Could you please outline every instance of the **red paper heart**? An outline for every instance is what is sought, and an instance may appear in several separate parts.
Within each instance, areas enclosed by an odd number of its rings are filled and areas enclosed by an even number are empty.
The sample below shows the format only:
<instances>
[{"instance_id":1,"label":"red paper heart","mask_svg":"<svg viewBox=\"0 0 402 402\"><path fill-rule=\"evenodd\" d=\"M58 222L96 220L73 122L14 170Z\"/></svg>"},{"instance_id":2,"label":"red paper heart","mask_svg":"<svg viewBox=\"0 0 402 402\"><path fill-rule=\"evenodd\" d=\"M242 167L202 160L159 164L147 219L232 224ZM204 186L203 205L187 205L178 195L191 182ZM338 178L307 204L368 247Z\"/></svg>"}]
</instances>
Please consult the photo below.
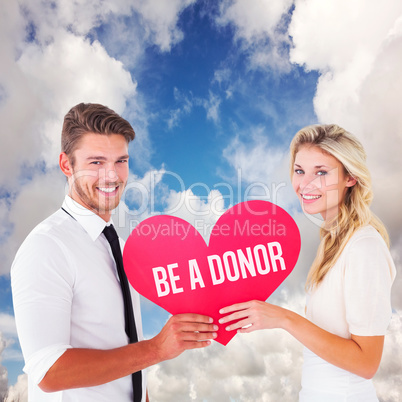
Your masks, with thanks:
<instances>
[{"instance_id":1,"label":"red paper heart","mask_svg":"<svg viewBox=\"0 0 402 402\"><path fill-rule=\"evenodd\" d=\"M270 202L256 200L238 204L226 211L213 227L208 246L200 234L191 224L177 217L162 215L151 217L142 222L133 230L126 243L123 255L125 269L130 283L139 293L172 314L185 313L196 313L208 315L217 323L220 317L219 309L232 304L252 300L265 301L292 271L297 261L300 250L300 235L297 225L286 211ZM237 332L228 332L220 327L216 341L225 346Z\"/></svg>"}]
</instances>

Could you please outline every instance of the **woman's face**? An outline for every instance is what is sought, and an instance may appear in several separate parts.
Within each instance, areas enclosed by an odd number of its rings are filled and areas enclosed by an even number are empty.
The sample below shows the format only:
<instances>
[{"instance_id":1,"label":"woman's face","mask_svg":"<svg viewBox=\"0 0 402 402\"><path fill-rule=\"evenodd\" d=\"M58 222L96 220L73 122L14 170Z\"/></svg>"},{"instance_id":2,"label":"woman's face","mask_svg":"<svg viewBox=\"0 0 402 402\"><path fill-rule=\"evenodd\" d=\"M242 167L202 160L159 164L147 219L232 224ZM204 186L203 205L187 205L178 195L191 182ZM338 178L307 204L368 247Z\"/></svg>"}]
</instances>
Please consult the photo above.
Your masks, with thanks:
<instances>
[{"instance_id":1,"label":"woman's face","mask_svg":"<svg viewBox=\"0 0 402 402\"><path fill-rule=\"evenodd\" d=\"M315 146L309 145L302 145L296 155L294 165L294 172L292 178L292 185L301 203L303 211L309 214L321 214L324 220L332 219L338 215L339 207L344 200L348 188L353 186L356 182L352 177L346 174L343 165L334 157Z\"/></svg>"}]
</instances>

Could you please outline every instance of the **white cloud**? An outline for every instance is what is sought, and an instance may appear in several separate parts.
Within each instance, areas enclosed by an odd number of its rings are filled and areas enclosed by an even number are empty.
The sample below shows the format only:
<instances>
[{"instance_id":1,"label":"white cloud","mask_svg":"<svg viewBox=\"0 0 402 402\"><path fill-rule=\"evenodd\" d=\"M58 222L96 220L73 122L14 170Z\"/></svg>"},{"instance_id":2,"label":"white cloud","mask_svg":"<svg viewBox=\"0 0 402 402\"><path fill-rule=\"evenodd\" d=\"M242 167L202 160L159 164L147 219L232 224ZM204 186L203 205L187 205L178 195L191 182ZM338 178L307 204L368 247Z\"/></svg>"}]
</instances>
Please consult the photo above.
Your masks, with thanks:
<instances>
[{"instance_id":1,"label":"white cloud","mask_svg":"<svg viewBox=\"0 0 402 402\"><path fill-rule=\"evenodd\" d=\"M4 313L0 313L0 331L3 335L10 336L16 336L17 334L14 316Z\"/></svg>"},{"instance_id":2,"label":"white cloud","mask_svg":"<svg viewBox=\"0 0 402 402\"><path fill-rule=\"evenodd\" d=\"M100 43L96 41L92 43L87 39L76 36L68 32L61 32L56 35L55 40L44 49L34 44L27 46L17 63L26 80L31 94L36 100L36 116L37 124L29 129L30 135L39 137L42 141L42 151L37 157L43 158L48 166L55 166L58 161L58 155L60 151L60 136L62 121L65 113L74 105L81 102L91 102L105 104L119 113L123 112L128 98L135 96L136 85L132 80L129 72L124 69L122 63L110 57Z\"/></svg>"},{"instance_id":3,"label":"white cloud","mask_svg":"<svg viewBox=\"0 0 402 402\"><path fill-rule=\"evenodd\" d=\"M138 45L143 47L155 43L164 51L183 37L176 26L180 14L194 0L180 0L160 2L138 0L134 1L120 0L107 4L100 0L67 2L58 0L51 4L38 0L2 3L2 10L6 17L0 27L0 50L3 58L0 68L0 109L2 146L0 150L0 186L8 199L1 200L5 217L1 235L6 241L2 243L0 252L3 258L0 274L7 273L14 253L24 237L45 214L53 211L60 200L57 181L53 169L57 165L63 115L74 105L80 102L93 102L105 104L121 114L130 106L127 119L134 121L133 125L137 133L137 139L133 147L136 163L149 168L150 147L143 104L136 91L136 82L120 61L110 56L99 41L90 39L93 29L105 23L112 17L131 17L134 11L148 33L147 37L135 35ZM41 211L35 211L35 205L41 205Z\"/></svg>"},{"instance_id":4,"label":"white cloud","mask_svg":"<svg viewBox=\"0 0 402 402\"><path fill-rule=\"evenodd\" d=\"M64 197L66 181L61 172L56 168L46 173L40 172L34 172L32 180L26 181L7 209L8 221L8 225L13 228L10 234L4 242L0 244L0 257L2 261L0 275L8 274L13 258L18 248L26 236L37 224L59 208Z\"/></svg>"},{"instance_id":5,"label":"white cloud","mask_svg":"<svg viewBox=\"0 0 402 402\"><path fill-rule=\"evenodd\" d=\"M140 0L132 2L132 7L143 16L142 17L145 21L146 30L155 44L159 46L162 51L167 51L171 49L171 46L179 42L183 37L183 33L178 29L177 24L179 16L183 10L196 1L197 0Z\"/></svg>"},{"instance_id":6,"label":"white cloud","mask_svg":"<svg viewBox=\"0 0 402 402\"><path fill-rule=\"evenodd\" d=\"M284 19L293 3L293 0L251 0L246 2L239 0L232 1L224 0L220 5L220 14L216 20L217 24L222 26L231 25L235 28L235 37L240 43L243 51L248 54L251 68L255 69L259 68L276 70L282 72L288 72L290 67L287 52L287 48L290 43L285 28L285 21Z\"/></svg>"},{"instance_id":7,"label":"white cloud","mask_svg":"<svg viewBox=\"0 0 402 402\"><path fill-rule=\"evenodd\" d=\"M4 16L0 29L0 48L2 56L0 78L0 117L2 121L2 146L0 150L0 186L8 186L10 203L1 200L1 212L8 215L0 236L7 237L14 226L13 232L1 249L2 273L8 272L8 262L29 229L60 206L64 181L53 169L63 113L80 100L103 102L121 113L129 101L138 112L131 112L134 120L142 114L135 81L125 68L137 60L129 60L127 48L119 63L116 53L112 58L98 40L91 41L85 36L94 28L115 18L113 29L121 28L116 41L126 37L134 59L141 56L145 44L155 44L164 52L183 38L177 25L178 15L195 0L137 1L119 0L107 4L100 0L67 2L57 1L52 9L39 0L26 1L2 3ZM289 32L294 40L290 61L321 72L315 99L315 109L320 122L337 122L361 137L368 151L376 190L375 208L390 227L399 274L394 290L402 283L400 272L402 238L399 234L402 220L398 205L402 196L400 185L401 160L396 150L401 149L401 113L402 25L400 1L345 1L296 0ZM297 399L301 358L300 345L286 334L276 331L264 331L235 338L226 348L216 344L204 351L187 352L178 359L150 368L150 394L157 400L187 401L191 399L230 400L293 401ZM232 25L238 42L249 57L250 68L271 68L278 71L289 71L290 65L287 52L286 14L292 5L292 0L272 1L257 0L246 2L224 0L217 23L223 26ZM268 142L266 133L256 128L248 142L237 136L226 148L224 156L233 169L241 169L243 183L250 184L258 182L268 184L288 181L286 153ZM318 231L315 225L293 210L295 203L291 187L278 189L279 199L273 200L291 211L301 229L303 242L302 254L297 267L273 300L300 312L304 303L303 285L309 265L317 247ZM225 204L221 192L208 190L205 197L195 196L191 189L165 192L161 212L174 214L195 224L198 215L207 227L214 224ZM401 317L398 309L386 340L383 362L375 381L381 399L385 401L399 400L400 383ZM211 119L218 122L219 99L211 93L209 100L189 99L171 117L172 128L194 102L205 107ZM139 13L138 21L144 36L132 35L134 28L123 26L123 17L131 17L133 10ZM219 70L213 79L220 85L227 84L231 71ZM0 397L4 395L7 385L7 372L0 364ZM30 167L30 177L20 188L20 168ZM35 34L35 42L23 42L28 30ZM147 137L146 121L141 120L141 138ZM25 377L21 377L12 392L24 387ZM400 292L394 292L395 305L402 306ZM5 340L0 336L0 355L4 356ZM3 317L5 326L12 333L9 317ZM147 188L148 173L138 181ZM255 187L249 195L261 195L261 191ZM142 149L146 150L148 143L142 139ZM24 5L22 14L18 4Z\"/></svg>"},{"instance_id":8,"label":"white cloud","mask_svg":"<svg viewBox=\"0 0 402 402\"><path fill-rule=\"evenodd\" d=\"M7 343L5 339L4 339L2 334L0 331L0 397L1 401L6 396L8 384L8 373L6 368L1 364L3 351L7 347Z\"/></svg>"},{"instance_id":9,"label":"white cloud","mask_svg":"<svg viewBox=\"0 0 402 402\"><path fill-rule=\"evenodd\" d=\"M402 189L400 185L402 164L399 152L402 147L402 116L400 112L400 105L402 101L402 21L402 3L397 0L389 0L379 3L375 1L358 1L351 3L345 0L324 2L313 0L296 2L289 30L293 38L294 47L291 52L292 61L304 65L310 69L318 69L321 74L318 82L314 103L316 113L319 121L327 123L337 123L357 135L361 140L368 154L368 163L372 174L375 198L372 207L389 229L398 271L401 271L401 241L400 228L402 224L402 216L400 212L400 200L402 196ZM402 298L399 292L394 292L393 299L395 307L402 308ZM342 21L342 23L328 23L328 21ZM396 285L401 283L397 274Z\"/></svg>"},{"instance_id":10,"label":"white cloud","mask_svg":"<svg viewBox=\"0 0 402 402\"><path fill-rule=\"evenodd\" d=\"M288 402L296 400L300 388L301 356L301 345L290 336L279 330L259 331L254 333L242 335L236 335L226 347L215 343L203 350L186 351L176 359L164 362L151 368L148 375L150 398L161 402L174 400L179 401L199 400L220 401L261 401L272 402L281 401ZM276 303L298 310L301 308L301 301L294 297L279 291L275 299Z\"/></svg>"},{"instance_id":11,"label":"white cloud","mask_svg":"<svg viewBox=\"0 0 402 402\"><path fill-rule=\"evenodd\" d=\"M280 175L279 180L284 179L282 169L278 175L278 168L282 167L283 161L286 157L285 152L279 147L272 146L264 127L251 127L248 134L248 139L238 135L237 134L223 151L223 156L234 169L242 169L242 179L249 183L257 182L261 182L265 183L275 178L276 181Z\"/></svg>"},{"instance_id":12,"label":"white cloud","mask_svg":"<svg viewBox=\"0 0 402 402\"><path fill-rule=\"evenodd\" d=\"M199 231L207 242L211 231L218 218L226 211L225 203L226 199L219 190L209 187L203 183L195 183L186 189L182 178L173 172L167 171L163 167L158 170L150 170L141 178L135 175L131 174L120 204L113 214L113 220L122 238L126 239L137 224L152 216L162 214L175 216L185 220L191 224ZM174 178L179 183L180 191L173 190L163 182L164 178ZM196 195L194 191L200 190L206 195ZM229 202L233 202L232 198Z\"/></svg>"},{"instance_id":13,"label":"white cloud","mask_svg":"<svg viewBox=\"0 0 402 402\"><path fill-rule=\"evenodd\" d=\"M7 395L4 401L5 402L27 402L28 400L28 381L27 376L28 375L25 374L18 376L17 382L16 384L9 387Z\"/></svg>"},{"instance_id":14,"label":"white cloud","mask_svg":"<svg viewBox=\"0 0 402 402\"><path fill-rule=\"evenodd\" d=\"M111 2L105 2L101 0L79 0L72 2L57 0L51 4L45 4L40 0L22 0L20 3L25 15L34 25L36 39L43 44L52 41L54 37L54 33L60 29L70 31L79 36L85 36L94 28L106 23L113 17L131 17L134 10L140 17L137 23L141 25L145 32L145 37L137 40L145 40L149 43L156 44L162 51L166 51L182 39L183 35L177 25L179 16L184 9L195 2L195 0L118 0ZM124 24L122 18L119 23Z\"/></svg>"},{"instance_id":15,"label":"white cloud","mask_svg":"<svg viewBox=\"0 0 402 402\"><path fill-rule=\"evenodd\" d=\"M402 3L397 0L389 0L380 3L376 1L329 1L323 2L316 0L302 1L297 0L289 30L293 38L294 47L290 54L292 62L303 65L308 69L316 69L320 72L314 104L318 120L325 123L337 123L357 135L367 150L369 166L372 174L375 197L373 205L373 209L385 223L390 232L392 245L391 249L398 271L392 294L392 303L396 310L385 343L383 358L379 371L374 380L381 401L395 401L400 399L400 386L401 358L397 357L402 345L400 334L402 299L400 291L402 259L401 251L402 239L400 232L402 217L400 213L400 202L402 191L400 186L402 163L398 150L402 149L402 117L400 111L400 105L402 101L402 78L400 72L402 68Z\"/></svg>"},{"instance_id":16,"label":"white cloud","mask_svg":"<svg viewBox=\"0 0 402 402\"><path fill-rule=\"evenodd\" d=\"M165 190L161 182L166 172L163 166L160 170L153 169L146 172L142 178L132 173L130 175L119 205L113 212L112 218L120 236L126 240L131 232L137 224L151 216L160 213L156 204L159 196L159 192Z\"/></svg>"},{"instance_id":17,"label":"white cloud","mask_svg":"<svg viewBox=\"0 0 402 402\"><path fill-rule=\"evenodd\" d=\"M374 59L389 31L400 14L402 7L398 0L387 0L380 2L373 0L359 0L351 2L344 0L323 2L319 0L296 0L289 31L293 41L294 46L290 53L292 63L304 64L307 69L320 71L324 72L328 70L338 72L348 70L358 64L361 80L370 69Z\"/></svg>"},{"instance_id":18,"label":"white cloud","mask_svg":"<svg viewBox=\"0 0 402 402\"><path fill-rule=\"evenodd\" d=\"M223 69L219 69L214 72L214 77L213 82L217 82L220 86L223 83L230 83L230 78L232 73L230 69L228 68L221 68Z\"/></svg>"},{"instance_id":19,"label":"white cloud","mask_svg":"<svg viewBox=\"0 0 402 402\"><path fill-rule=\"evenodd\" d=\"M191 92L187 95L183 94L178 88L174 88L174 98L179 107L170 111L170 115L167 121L169 129L171 129L179 125L180 120L185 116L190 114L194 106L199 106L205 109L207 119L212 120L216 124L218 124L220 119L219 112L219 108L222 101L219 95L215 94L210 89L208 98L194 97ZM226 91L226 98L230 97L230 93Z\"/></svg>"},{"instance_id":20,"label":"white cloud","mask_svg":"<svg viewBox=\"0 0 402 402\"><path fill-rule=\"evenodd\" d=\"M89 8L71 10L66 2L55 3L54 7L47 6L42 2L22 2L18 8L14 2L7 2L3 6L8 17L0 30L0 48L2 55L0 87L3 93L0 105L0 117L3 121L2 130L2 146L0 152L0 186L7 186L9 194L18 189L18 180L23 166L30 167L43 163L50 167L56 166L59 147L62 118L69 108L82 101L104 103L120 113L124 111L127 98L135 96L136 84L120 62L110 57L98 41L91 42L78 32L86 34L99 21L94 13L93 18L84 19ZM28 29L34 32L34 41L23 41Z\"/></svg>"},{"instance_id":21,"label":"white cloud","mask_svg":"<svg viewBox=\"0 0 402 402\"><path fill-rule=\"evenodd\" d=\"M208 119L212 120L216 125L219 121L219 107L221 103L221 101L220 97L216 95L211 91L209 91L209 99L203 102L203 106L204 106L207 112L207 119Z\"/></svg>"},{"instance_id":22,"label":"white cloud","mask_svg":"<svg viewBox=\"0 0 402 402\"><path fill-rule=\"evenodd\" d=\"M193 225L200 233L206 242L208 240L212 229L217 220L225 211L225 200L219 190L214 189L210 189L202 183L197 183L193 186L200 186L204 187L206 194L203 196L196 196L191 188L181 191L170 190L164 200L165 205L163 213L181 218Z\"/></svg>"},{"instance_id":23,"label":"white cloud","mask_svg":"<svg viewBox=\"0 0 402 402\"><path fill-rule=\"evenodd\" d=\"M18 376L17 383L13 386L9 387L8 380L8 371L2 364L2 360L11 360L8 352L9 346L13 344L13 341L8 336L13 335L15 337L16 333L14 317L2 313L0 316L0 400L6 402L27 402L27 379L25 374ZM21 355L18 355L18 360L21 360ZM7 338L3 335L6 334Z\"/></svg>"},{"instance_id":24,"label":"white cloud","mask_svg":"<svg viewBox=\"0 0 402 402\"><path fill-rule=\"evenodd\" d=\"M388 402L400 401L402 398L402 379L400 374L402 369L402 316L401 312L393 314L391 322L385 340L383 355L381 364L378 372L374 378L374 384L376 388L378 396L381 401Z\"/></svg>"},{"instance_id":25,"label":"white cloud","mask_svg":"<svg viewBox=\"0 0 402 402\"><path fill-rule=\"evenodd\" d=\"M176 102L181 106L175 109L170 111L170 116L167 122L169 129L171 129L179 125L179 122L182 117L189 114L193 108L193 102L192 96L191 92L188 96L184 94L176 87L174 89L174 98Z\"/></svg>"},{"instance_id":26,"label":"white cloud","mask_svg":"<svg viewBox=\"0 0 402 402\"><path fill-rule=\"evenodd\" d=\"M222 23L234 23L237 29L235 35L248 41L253 42L261 37L274 35L277 28L283 16L289 9L293 1L279 0L251 0L246 3L240 0L230 1L224 0L220 6L220 10L221 14L220 18Z\"/></svg>"},{"instance_id":27,"label":"white cloud","mask_svg":"<svg viewBox=\"0 0 402 402\"><path fill-rule=\"evenodd\" d=\"M238 134L234 137L223 151L223 157L237 174L236 180L246 185L243 190L245 200L256 198L268 200L287 209L296 203L296 199L293 194L289 179L288 156L287 150L271 143L269 136L264 127L250 127L246 134Z\"/></svg>"}]
</instances>

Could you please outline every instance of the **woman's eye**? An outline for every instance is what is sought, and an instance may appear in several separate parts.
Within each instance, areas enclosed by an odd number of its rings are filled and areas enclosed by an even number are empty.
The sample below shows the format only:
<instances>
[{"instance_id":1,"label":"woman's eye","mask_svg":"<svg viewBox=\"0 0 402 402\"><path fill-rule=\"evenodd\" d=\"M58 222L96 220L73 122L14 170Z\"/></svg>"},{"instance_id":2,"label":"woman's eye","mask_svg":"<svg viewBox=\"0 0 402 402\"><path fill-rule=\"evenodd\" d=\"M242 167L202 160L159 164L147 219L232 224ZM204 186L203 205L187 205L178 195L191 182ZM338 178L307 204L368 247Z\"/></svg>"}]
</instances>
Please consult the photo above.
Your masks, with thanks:
<instances>
[{"instance_id":1,"label":"woman's eye","mask_svg":"<svg viewBox=\"0 0 402 402\"><path fill-rule=\"evenodd\" d=\"M303 174L304 173L302 169L295 169L295 173L298 174Z\"/></svg>"},{"instance_id":2,"label":"woman's eye","mask_svg":"<svg viewBox=\"0 0 402 402\"><path fill-rule=\"evenodd\" d=\"M320 171L316 173L320 176L323 176L327 174L329 172L325 171Z\"/></svg>"}]
</instances>

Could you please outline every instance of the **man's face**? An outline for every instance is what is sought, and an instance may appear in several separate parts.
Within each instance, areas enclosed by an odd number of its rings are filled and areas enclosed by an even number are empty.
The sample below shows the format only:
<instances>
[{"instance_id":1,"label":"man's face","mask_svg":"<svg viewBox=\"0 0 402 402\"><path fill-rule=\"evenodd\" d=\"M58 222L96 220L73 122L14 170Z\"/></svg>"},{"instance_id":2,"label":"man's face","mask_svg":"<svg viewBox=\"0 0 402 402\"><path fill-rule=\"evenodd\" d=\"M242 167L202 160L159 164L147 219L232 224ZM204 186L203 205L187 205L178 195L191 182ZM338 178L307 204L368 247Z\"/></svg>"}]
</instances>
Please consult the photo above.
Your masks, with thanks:
<instances>
[{"instance_id":1,"label":"man's face","mask_svg":"<svg viewBox=\"0 0 402 402\"><path fill-rule=\"evenodd\" d=\"M118 206L128 178L129 169L128 164L128 145L126 139L121 135L116 134L108 135L103 135L91 133L87 133L81 139L76 150L74 152L74 166L71 167L73 175L69 177L70 196L77 202L94 212L106 221L110 219L111 211Z\"/></svg>"}]
</instances>

